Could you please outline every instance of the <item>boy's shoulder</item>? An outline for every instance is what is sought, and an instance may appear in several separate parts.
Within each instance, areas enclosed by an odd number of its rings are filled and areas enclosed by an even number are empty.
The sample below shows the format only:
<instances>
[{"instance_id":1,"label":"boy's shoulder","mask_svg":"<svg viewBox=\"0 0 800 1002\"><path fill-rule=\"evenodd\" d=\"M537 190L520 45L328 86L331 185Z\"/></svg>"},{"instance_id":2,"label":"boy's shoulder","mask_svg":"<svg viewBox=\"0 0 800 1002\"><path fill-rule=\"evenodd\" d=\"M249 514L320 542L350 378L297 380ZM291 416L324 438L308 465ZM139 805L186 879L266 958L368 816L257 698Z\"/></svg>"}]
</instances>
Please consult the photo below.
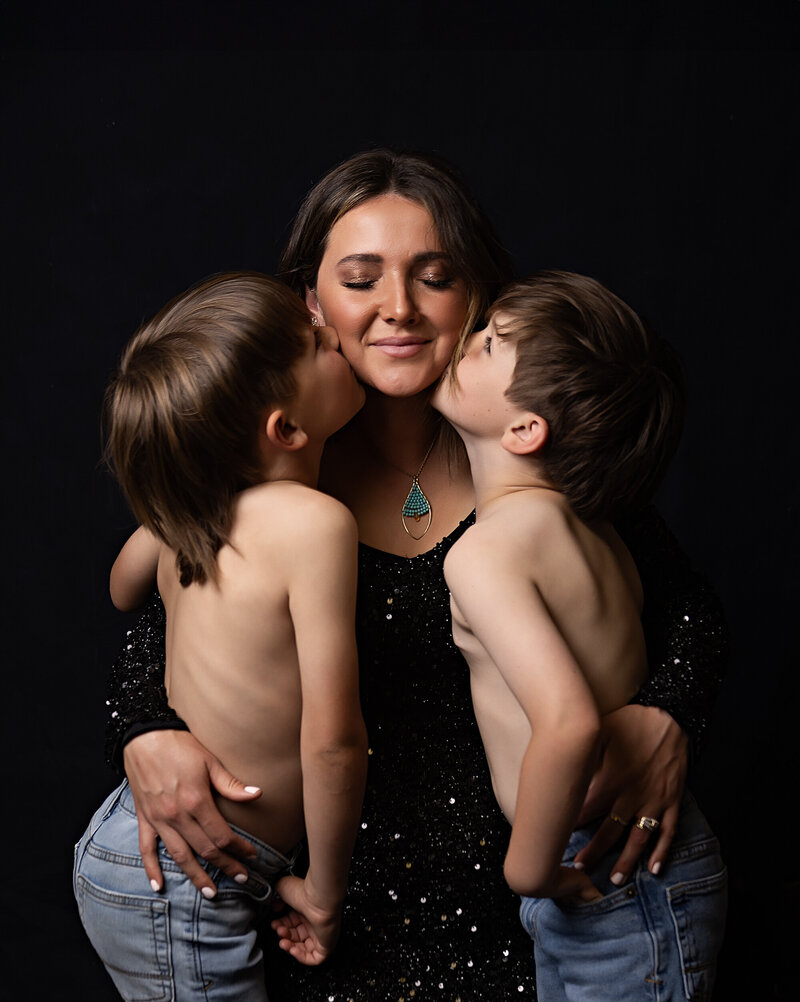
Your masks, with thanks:
<instances>
[{"instance_id":1,"label":"boy's shoulder","mask_svg":"<svg viewBox=\"0 0 800 1002\"><path fill-rule=\"evenodd\" d=\"M452 547L445 560L445 573L454 576L476 572L481 568L504 568L510 573L516 572L530 576L539 561L544 559L568 537L572 536L575 517L562 494L548 490L526 489L504 495L494 502L487 514L477 520Z\"/></svg>"},{"instance_id":2,"label":"boy's shoulder","mask_svg":"<svg viewBox=\"0 0 800 1002\"><path fill-rule=\"evenodd\" d=\"M348 508L339 501L316 489L294 481L275 481L257 485L242 492L237 500L235 512L235 531L248 533L265 531L272 540L278 538L288 541L300 538L311 541L325 539L337 534L357 536L356 521Z\"/></svg>"}]
</instances>

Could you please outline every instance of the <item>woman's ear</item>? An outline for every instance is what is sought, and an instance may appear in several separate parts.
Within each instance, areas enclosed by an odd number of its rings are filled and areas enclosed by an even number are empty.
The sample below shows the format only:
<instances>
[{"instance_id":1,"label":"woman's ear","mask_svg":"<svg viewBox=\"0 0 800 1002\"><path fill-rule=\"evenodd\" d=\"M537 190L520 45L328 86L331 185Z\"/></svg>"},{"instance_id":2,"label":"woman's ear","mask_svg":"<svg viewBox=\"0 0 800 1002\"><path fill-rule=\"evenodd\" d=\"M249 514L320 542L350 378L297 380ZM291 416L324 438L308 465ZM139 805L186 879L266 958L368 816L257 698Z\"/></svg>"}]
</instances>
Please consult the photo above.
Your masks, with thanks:
<instances>
[{"instance_id":1,"label":"woman's ear","mask_svg":"<svg viewBox=\"0 0 800 1002\"><path fill-rule=\"evenodd\" d=\"M506 429L502 436L501 443L503 447L512 454L521 455L532 455L541 450L548 440L549 436L549 426L547 421L539 415L532 412L526 412L518 416Z\"/></svg>"},{"instance_id":2,"label":"woman's ear","mask_svg":"<svg viewBox=\"0 0 800 1002\"><path fill-rule=\"evenodd\" d=\"M279 408L269 412L266 419L265 432L268 443L275 448L284 451L296 451L303 448L307 444L308 436L304 430L292 422L288 414L283 410Z\"/></svg>"},{"instance_id":3,"label":"woman's ear","mask_svg":"<svg viewBox=\"0 0 800 1002\"><path fill-rule=\"evenodd\" d=\"M318 326L325 326L325 320L319 302L316 291L306 286L305 301L306 305L312 316L316 318Z\"/></svg>"}]
</instances>

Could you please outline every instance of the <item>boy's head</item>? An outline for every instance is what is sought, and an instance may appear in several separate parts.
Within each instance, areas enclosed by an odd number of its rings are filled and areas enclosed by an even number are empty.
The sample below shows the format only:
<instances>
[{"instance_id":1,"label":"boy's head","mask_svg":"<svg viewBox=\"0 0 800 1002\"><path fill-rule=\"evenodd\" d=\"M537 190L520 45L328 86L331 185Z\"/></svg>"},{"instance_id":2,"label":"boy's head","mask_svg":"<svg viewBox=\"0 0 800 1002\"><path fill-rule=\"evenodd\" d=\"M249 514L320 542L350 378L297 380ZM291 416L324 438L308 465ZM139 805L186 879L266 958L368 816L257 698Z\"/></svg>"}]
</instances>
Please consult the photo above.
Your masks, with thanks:
<instances>
[{"instance_id":1,"label":"boy's head","mask_svg":"<svg viewBox=\"0 0 800 1002\"><path fill-rule=\"evenodd\" d=\"M650 500L678 444L683 423L684 389L679 360L668 344L647 330L635 312L598 282L585 276L559 271L543 271L505 289L489 311L489 328L475 335L470 351L491 351L491 341L496 340L496 366L506 366L505 406L538 416L540 434L529 451L547 477L565 495L578 515L586 521L613 520L640 509ZM470 361L469 355L460 363L457 372ZM451 391L458 396L462 381ZM510 359L508 349L513 346L516 354Z\"/></svg>"},{"instance_id":2,"label":"boy's head","mask_svg":"<svg viewBox=\"0 0 800 1002\"><path fill-rule=\"evenodd\" d=\"M306 413L316 407L325 413L329 428L314 415L315 426L329 435L357 410L352 372L335 349L335 332L315 332L306 306L281 282L259 273L241 272L211 277L174 299L136 333L127 346L105 394L104 421L107 433L106 455L138 520L177 551L182 584L214 578L216 553L229 537L233 500L238 492L264 480L263 434L272 409L300 400ZM307 401L309 382L313 391L332 399Z\"/></svg>"}]
</instances>

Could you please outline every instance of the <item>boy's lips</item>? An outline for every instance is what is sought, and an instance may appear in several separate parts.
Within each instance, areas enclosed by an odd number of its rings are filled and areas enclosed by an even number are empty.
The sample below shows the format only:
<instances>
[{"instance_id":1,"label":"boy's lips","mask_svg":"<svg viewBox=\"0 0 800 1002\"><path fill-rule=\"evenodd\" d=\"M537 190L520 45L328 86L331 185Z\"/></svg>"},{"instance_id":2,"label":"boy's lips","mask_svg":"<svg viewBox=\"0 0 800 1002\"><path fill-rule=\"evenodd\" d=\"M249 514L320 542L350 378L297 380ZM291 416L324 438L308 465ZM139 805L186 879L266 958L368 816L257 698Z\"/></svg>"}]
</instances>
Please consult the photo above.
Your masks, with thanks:
<instances>
[{"instance_id":1,"label":"boy's lips","mask_svg":"<svg viewBox=\"0 0 800 1002\"><path fill-rule=\"evenodd\" d=\"M377 341L373 342L371 346L377 348L387 355L392 357L403 358L411 357L419 352L429 342L423 337L411 337L394 336L390 337L382 338Z\"/></svg>"}]
</instances>

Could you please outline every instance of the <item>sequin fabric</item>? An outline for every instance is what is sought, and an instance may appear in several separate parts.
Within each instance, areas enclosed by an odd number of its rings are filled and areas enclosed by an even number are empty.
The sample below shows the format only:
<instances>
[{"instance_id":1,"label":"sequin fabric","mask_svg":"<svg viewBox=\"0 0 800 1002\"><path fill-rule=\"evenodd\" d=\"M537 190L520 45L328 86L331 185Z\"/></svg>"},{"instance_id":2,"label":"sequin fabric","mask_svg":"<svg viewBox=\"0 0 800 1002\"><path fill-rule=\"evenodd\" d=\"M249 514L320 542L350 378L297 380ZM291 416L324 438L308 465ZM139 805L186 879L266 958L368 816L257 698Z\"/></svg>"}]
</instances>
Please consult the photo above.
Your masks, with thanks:
<instances>
[{"instance_id":1,"label":"sequin fabric","mask_svg":"<svg viewBox=\"0 0 800 1002\"><path fill-rule=\"evenodd\" d=\"M650 506L639 515L616 527L637 564L644 591L643 625L646 638L650 676L634 701L663 708L678 722L689 737L694 756L701 751L729 656L729 633L722 605L710 582L694 569L671 531L655 508Z\"/></svg>"},{"instance_id":2,"label":"sequin fabric","mask_svg":"<svg viewBox=\"0 0 800 1002\"><path fill-rule=\"evenodd\" d=\"M363 710L370 738L369 776L359 835L353 859L341 944L332 958L322 968L304 968L274 948L274 935L264 936L270 997L278 1002L497 1002L535 998L532 946L519 925L517 900L504 883L501 866L510 830L493 799L485 758L471 708L468 671L451 638L448 596L441 569L446 552L472 521L472 517L428 553L408 560L361 545L359 566L358 635ZM639 566L646 594L646 629L652 675L639 700L664 707L677 718L697 744L702 737L725 662L727 643L724 621L714 591L694 571L661 518L652 508L620 529ZM108 750L118 760L119 740L127 725L148 719L169 720L163 701L163 639L163 616L156 598L129 638L113 672Z\"/></svg>"},{"instance_id":3,"label":"sequin fabric","mask_svg":"<svg viewBox=\"0 0 800 1002\"><path fill-rule=\"evenodd\" d=\"M442 564L447 550L472 521L472 517L429 552L409 560L361 546L357 619L362 699L370 746L368 785L350 877L342 941L326 970L280 966L266 981L276 999L376 1002L474 1002L535 998L532 945L519 924L517 898L506 887L501 869L510 831L494 800L485 758L471 708L468 670L451 639L449 596L444 586Z\"/></svg>"}]
</instances>

